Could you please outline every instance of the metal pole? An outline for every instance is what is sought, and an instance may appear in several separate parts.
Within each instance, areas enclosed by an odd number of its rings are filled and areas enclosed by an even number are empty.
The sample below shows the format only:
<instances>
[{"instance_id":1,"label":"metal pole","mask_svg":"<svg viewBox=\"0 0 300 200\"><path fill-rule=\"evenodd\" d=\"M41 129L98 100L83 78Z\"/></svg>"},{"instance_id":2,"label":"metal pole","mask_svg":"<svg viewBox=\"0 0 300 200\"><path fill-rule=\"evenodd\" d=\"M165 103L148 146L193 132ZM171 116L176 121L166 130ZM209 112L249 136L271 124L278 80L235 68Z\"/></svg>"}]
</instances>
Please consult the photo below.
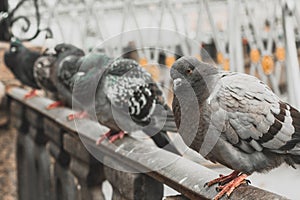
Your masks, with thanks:
<instances>
[{"instance_id":1,"label":"metal pole","mask_svg":"<svg viewBox=\"0 0 300 200\"><path fill-rule=\"evenodd\" d=\"M241 22L239 17L240 4L239 0L228 0L229 22L229 46L230 62L230 66L231 70L240 72L244 72L244 67L243 54L242 45L241 26Z\"/></svg>"},{"instance_id":2,"label":"metal pole","mask_svg":"<svg viewBox=\"0 0 300 200\"><path fill-rule=\"evenodd\" d=\"M9 41L10 39L9 26L9 22L6 17L8 16L8 0L1 0L0 3L0 41Z\"/></svg>"},{"instance_id":3,"label":"metal pole","mask_svg":"<svg viewBox=\"0 0 300 200\"><path fill-rule=\"evenodd\" d=\"M294 25L294 3L296 3L289 0L284 0L282 6L283 15L284 31L285 40L287 53L286 54L286 63L287 77L288 89L289 99L290 103L296 107L296 108L300 109L300 94L299 90L300 82L300 75L298 58L295 40Z\"/></svg>"},{"instance_id":4,"label":"metal pole","mask_svg":"<svg viewBox=\"0 0 300 200\"><path fill-rule=\"evenodd\" d=\"M242 41L241 26L241 22L240 13L239 13L241 8L240 4L240 0L235 0L236 16L235 15L236 21L236 64L235 62L236 66L235 69L239 72L243 72L244 74L244 63L243 48Z\"/></svg>"},{"instance_id":5,"label":"metal pole","mask_svg":"<svg viewBox=\"0 0 300 200\"><path fill-rule=\"evenodd\" d=\"M224 45L221 44L220 38L219 38L217 29L214 21L209 7L208 2L207 0L203 0L204 4L208 17L212 30L214 40L216 47L219 52L225 53L225 49Z\"/></svg>"},{"instance_id":6,"label":"metal pole","mask_svg":"<svg viewBox=\"0 0 300 200\"><path fill-rule=\"evenodd\" d=\"M237 27L238 25L236 24L237 20L235 6L235 0L228 0L228 7L229 19L228 23L229 27L228 34L229 32L229 53L230 67L232 71L236 71L237 70L236 61L236 52L237 54L236 47L237 40L236 37L236 33Z\"/></svg>"}]
</instances>

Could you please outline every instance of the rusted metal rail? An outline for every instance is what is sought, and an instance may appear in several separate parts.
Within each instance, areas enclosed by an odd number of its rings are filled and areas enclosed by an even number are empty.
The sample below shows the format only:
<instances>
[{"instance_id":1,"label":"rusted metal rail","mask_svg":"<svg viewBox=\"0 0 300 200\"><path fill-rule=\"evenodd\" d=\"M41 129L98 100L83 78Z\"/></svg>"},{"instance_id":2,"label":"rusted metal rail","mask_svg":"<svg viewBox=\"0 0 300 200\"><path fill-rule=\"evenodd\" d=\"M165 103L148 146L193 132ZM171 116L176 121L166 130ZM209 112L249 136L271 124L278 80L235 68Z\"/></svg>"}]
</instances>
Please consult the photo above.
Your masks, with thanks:
<instances>
[{"instance_id":1,"label":"rusted metal rail","mask_svg":"<svg viewBox=\"0 0 300 200\"><path fill-rule=\"evenodd\" d=\"M215 172L194 162L158 148L153 144L138 140L129 136L113 144L105 141L98 146L94 144L99 136L108 130L97 123L87 119L83 119L76 122L67 121L66 116L74 111L67 108L59 108L49 111L44 108L53 100L41 97L37 97L24 101L23 96L28 91L18 88L13 88L8 91L10 121L19 132L17 145L18 179L18 191L20 200L62 199L105 199L100 187L104 180L108 180L113 188L113 199L147 199L151 200L162 199L163 195L163 183L182 194L182 197L170 197L166 199L212 199L217 193L215 187L203 187L206 182L218 176ZM254 199L266 200L279 199L287 199L276 194L251 186L241 186L232 193L231 199L247 200ZM91 152L105 163L100 162L92 156ZM141 171L146 173L130 173L130 171Z\"/></svg>"}]
</instances>

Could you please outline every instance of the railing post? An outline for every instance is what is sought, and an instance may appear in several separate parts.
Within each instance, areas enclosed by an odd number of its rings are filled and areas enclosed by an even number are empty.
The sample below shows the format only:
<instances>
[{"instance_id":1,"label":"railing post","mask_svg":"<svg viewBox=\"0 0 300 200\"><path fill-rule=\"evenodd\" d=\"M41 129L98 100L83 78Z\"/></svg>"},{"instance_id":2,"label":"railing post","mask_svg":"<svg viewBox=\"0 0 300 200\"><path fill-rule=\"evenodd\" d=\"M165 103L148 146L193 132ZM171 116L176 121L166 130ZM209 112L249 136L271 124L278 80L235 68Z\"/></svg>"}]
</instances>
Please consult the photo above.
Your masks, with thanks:
<instances>
[{"instance_id":1,"label":"railing post","mask_svg":"<svg viewBox=\"0 0 300 200\"><path fill-rule=\"evenodd\" d=\"M80 187L81 199L98 200L104 200L104 196L101 189L102 183L104 180L103 167L101 163L93 157L88 152L78 137L73 137L69 134L65 134L63 140L64 138L64 149L70 154L71 158L69 168L72 173L76 176L79 182Z\"/></svg>"},{"instance_id":2,"label":"railing post","mask_svg":"<svg viewBox=\"0 0 300 200\"><path fill-rule=\"evenodd\" d=\"M300 79L300 74L298 58L296 44L296 40L294 30L294 19L295 5L295 1L286 0L282 0L282 10L283 18L284 32L286 47L286 62L287 78L288 90L289 100L292 105L299 109L300 109L300 95L299 91Z\"/></svg>"},{"instance_id":3,"label":"railing post","mask_svg":"<svg viewBox=\"0 0 300 200\"><path fill-rule=\"evenodd\" d=\"M162 199L163 195L163 184L159 182L145 174L135 173L131 173L132 169L119 162L118 162L113 159L109 157L105 157L104 162L109 164L111 167L105 166L104 167L105 178L109 181L113 188L113 200L120 200L118 199L125 200L158 200ZM119 169L123 169L123 171L116 170L112 167L114 166Z\"/></svg>"},{"instance_id":4,"label":"railing post","mask_svg":"<svg viewBox=\"0 0 300 200\"><path fill-rule=\"evenodd\" d=\"M43 116L39 113L29 108L25 108L25 117L29 127L28 130L28 134L30 137L30 141L32 142L33 150L34 169L35 175L34 180L35 184L30 184L32 188L35 199L42 200L53 200L54 185L51 181L51 174L53 174L50 169L53 169L51 162L51 158L49 152L46 150L45 145L49 138L44 134L43 127Z\"/></svg>"}]
</instances>

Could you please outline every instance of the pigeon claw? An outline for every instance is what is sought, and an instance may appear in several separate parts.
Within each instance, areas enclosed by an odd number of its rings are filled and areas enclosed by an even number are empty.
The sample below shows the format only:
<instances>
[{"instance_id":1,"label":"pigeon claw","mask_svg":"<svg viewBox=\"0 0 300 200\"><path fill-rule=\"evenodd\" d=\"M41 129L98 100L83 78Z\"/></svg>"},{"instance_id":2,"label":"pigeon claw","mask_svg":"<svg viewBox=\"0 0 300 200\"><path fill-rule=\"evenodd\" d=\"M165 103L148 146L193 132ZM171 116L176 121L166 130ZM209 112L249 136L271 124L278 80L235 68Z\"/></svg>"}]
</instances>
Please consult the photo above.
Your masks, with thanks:
<instances>
[{"instance_id":1,"label":"pigeon claw","mask_svg":"<svg viewBox=\"0 0 300 200\"><path fill-rule=\"evenodd\" d=\"M245 174L241 174L229 182L224 185L221 185L216 188L219 193L212 199L214 200L218 200L223 196L226 194L229 197L234 190L239 186L242 184L248 183L247 179L246 181L247 175Z\"/></svg>"},{"instance_id":2,"label":"pigeon claw","mask_svg":"<svg viewBox=\"0 0 300 200\"><path fill-rule=\"evenodd\" d=\"M208 186L209 187L213 185L218 183L219 185L223 185L228 182L229 182L235 178L238 177L239 173L238 171L233 171L231 174L227 175L226 176L221 174L219 175L220 177L206 183L205 184L204 186Z\"/></svg>"},{"instance_id":3,"label":"pigeon claw","mask_svg":"<svg viewBox=\"0 0 300 200\"><path fill-rule=\"evenodd\" d=\"M110 130L111 131L109 131L99 138L96 142L97 146L98 145L104 140L108 138L110 143L112 143L119 139L122 139L125 135L126 133L124 131L120 131L116 133L115 133Z\"/></svg>"},{"instance_id":4,"label":"pigeon claw","mask_svg":"<svg viewBox=\"0 0 300 200\"><path fill-rule=\"evenodd\" d=\"M112 131L111 130L109 131L97 139L99 140L96 141L96 145L98 145L107 138L110 137Z\"/></svg>"},{"instance_id":5,"label":"pigeon claw","mask_svg":"<svg viewBox=\"0 0 300 200\"><path fill-rule=\"evenodd\" d=\"M37 90L34 89L28 92L28 93L24 95L24 100L26 100L34 97L37 96Z\"/></svg>"},{"instance_id":6,"label":"pigeon claw","mask_svg":"<svg viewBox=\"0 0 300 200\"><path fill-rule=\"evenodd\" d=\"M56 108L59 107L63 106L64 105L63 102L59 101L54 101L56 102L52 103L46 107L47 110L51 110Z\"/></svg>"},{"instance_id":7,"label":"pigeon claw","mask_svg":"<svg viewBox=\"0 0 300 200\"><path fill-rule=\"evenodd\" d=\"M119 139L123 139L125 135L125 132L124 131L120 131L120 132L114 135L109 138L109 142L112 143Z\"/></svg>"},{"instance_id":8,"label":"pigeon claw","mask_svg":"<svg viewBox=\"0 0 300 200\"><path fill-rule=\"evenodd\" d=\"M67 120L70 121L77 119L81 119L86 118L88 117L88 113L86 111L82 111L80 112L76 112L78 113L71 114L67 116Z\"/></svg>"}]
</instances>

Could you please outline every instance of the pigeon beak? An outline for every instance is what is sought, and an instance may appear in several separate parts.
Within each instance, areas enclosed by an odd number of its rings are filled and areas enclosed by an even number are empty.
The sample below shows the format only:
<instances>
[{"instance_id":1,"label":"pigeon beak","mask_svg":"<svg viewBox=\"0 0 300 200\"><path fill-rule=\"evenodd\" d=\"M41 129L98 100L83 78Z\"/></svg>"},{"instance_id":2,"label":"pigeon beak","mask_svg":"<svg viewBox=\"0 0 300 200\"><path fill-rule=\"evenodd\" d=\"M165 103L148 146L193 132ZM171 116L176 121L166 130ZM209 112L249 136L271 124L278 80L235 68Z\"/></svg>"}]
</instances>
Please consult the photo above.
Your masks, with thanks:
<instances>
[{"instance_id":1,"label":"pigeon beak","mask_svg":"<svg viewBox=\"0 0 300 200\"><path fill-rule=\"evenodd\" d=\"M15 47L11 47L10 51L14 53L15 52L17 51L17 48Z\"/></svg>"},{"instance_id":2,"label":"pigeon beak","mask_svg":"<svg viewBox=\"0 0 300 200\"><path fill-rule=\"evenodd\" d=\"M182 85L182 79L181 78L177 78L173 81L173 85L174 89L175 90Z\"/></svg>"}]
</instances>

